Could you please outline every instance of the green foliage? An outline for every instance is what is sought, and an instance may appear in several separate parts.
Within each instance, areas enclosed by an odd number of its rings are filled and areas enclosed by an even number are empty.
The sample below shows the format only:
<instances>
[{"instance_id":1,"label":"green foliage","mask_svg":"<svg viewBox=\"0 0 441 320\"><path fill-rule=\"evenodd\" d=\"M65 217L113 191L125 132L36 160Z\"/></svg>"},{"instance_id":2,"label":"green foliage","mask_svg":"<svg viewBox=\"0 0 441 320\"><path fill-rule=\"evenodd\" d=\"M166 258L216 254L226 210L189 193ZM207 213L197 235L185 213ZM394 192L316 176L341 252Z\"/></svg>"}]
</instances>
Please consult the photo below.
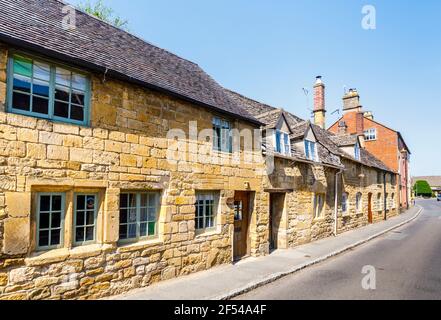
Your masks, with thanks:
<instances>
[{"instance_id":1,"label":"green foliage","mask_svg":"<svg viewBox=\"0 0 441 320\"><path fill-rule=\"evenodd\" d=\"M416 195L419 196L433 197L433 192L428 182L423 180L422 180L415 182L414 190Z\"/></svg>"},{"instance_id":2,"label":"green foliage","mask_svg":"<svg viewBox=\"0 0 441 320\"><path fill-rule=\"evenodd\" d=\"M115 26L124 30L128 31L128 21L118 16L115 16L113 9L105 5L102 0L98 0L94 2L90 0L88 0L84 3L80 3L77 8L104 21Z\"/></svg>"}]
</instances>

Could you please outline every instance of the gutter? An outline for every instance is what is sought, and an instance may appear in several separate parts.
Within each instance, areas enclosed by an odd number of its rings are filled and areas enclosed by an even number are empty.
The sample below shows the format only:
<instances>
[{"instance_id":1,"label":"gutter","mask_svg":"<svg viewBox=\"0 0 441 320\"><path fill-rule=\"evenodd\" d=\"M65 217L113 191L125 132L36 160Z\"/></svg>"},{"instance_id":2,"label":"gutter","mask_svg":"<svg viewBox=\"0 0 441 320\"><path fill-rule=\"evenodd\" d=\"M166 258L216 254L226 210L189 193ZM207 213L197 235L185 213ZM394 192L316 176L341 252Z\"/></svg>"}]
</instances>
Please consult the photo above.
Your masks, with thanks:
<instances>
[{"instance_id":1,"label":"gutter","mask_svg":"<svg viewBox=\"0 0 441 320\"><path fill-rule=\"evenodd\" d=\"M265 124L256 119L250 118L227 111L212 105L210 105L186 96L164 88L126 75L122 73L84 60L85 59L75 58L59 52L41 47L37 45L0 33L0 40L10 45L18 47L19 49L32 51L38 54L46 56L59 61L67 62L88 70L108 75L113 78L145 87L152 90L169 95L174 97L215 111L224 114L228 115L236 119L240 119L247 122L252 123L260 127L265 125Z\"/></svg>"}]
</instances>

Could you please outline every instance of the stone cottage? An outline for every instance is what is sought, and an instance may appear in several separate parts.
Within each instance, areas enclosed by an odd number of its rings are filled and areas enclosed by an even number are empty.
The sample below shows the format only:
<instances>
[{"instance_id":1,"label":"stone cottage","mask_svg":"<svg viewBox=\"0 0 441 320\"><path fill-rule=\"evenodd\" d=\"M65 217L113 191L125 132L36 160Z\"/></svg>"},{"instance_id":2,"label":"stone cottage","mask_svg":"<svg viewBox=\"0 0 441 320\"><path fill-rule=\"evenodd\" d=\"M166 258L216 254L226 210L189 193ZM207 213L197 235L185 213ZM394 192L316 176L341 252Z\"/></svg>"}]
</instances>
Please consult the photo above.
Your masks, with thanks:
<instances>
[{"instance_id":1,"label":"stone cottage","mask_svg":"<svg viewBox=\"0 0 441 320\"><path fill-rule=\"evenodd\" d=\"M376 179L394 173L364 149L359 137L349 137L353 145L343 143L344 138L330 133L285 111L264 105L224 89L197 65L79 11L75 11L75 28L65 28L65 4L56 0L0 0L0 299L92 299L120 293L172 278L200 271L245 257L269 254L271 249L292 247L376 221L394 212L392 198L394 181ZM390 207L382 207L383 199L389 199ZM372 220L367 213L369 206L372 210Z\"/></svg>"}]
</instances>

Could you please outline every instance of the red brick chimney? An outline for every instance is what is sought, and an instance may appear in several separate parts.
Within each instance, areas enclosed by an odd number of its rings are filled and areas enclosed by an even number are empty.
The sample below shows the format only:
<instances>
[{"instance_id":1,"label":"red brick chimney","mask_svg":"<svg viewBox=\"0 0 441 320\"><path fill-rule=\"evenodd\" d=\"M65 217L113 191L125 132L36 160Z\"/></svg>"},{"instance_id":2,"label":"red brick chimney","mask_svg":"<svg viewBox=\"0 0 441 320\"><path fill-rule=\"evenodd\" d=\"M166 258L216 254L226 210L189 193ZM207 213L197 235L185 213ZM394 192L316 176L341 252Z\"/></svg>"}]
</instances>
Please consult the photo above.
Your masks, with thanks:
<instances>
[{"instance_id":1,"label":"red brick chimney","mask_svg":"<svg viewBox=\"0 0 441 320\"><path fill-rule=\"evenodd\" d=\"M319 126L323 129L326 129L326 120L325 113L326 115L325 100L325 86L323 82L322 81L322 77L317 75L316 80L314 87L314 123Z\"/></svg>"},{"instance_id":2,"label":"red brick chimney","mask_svg":"<svg viewBox=\"0 0 441 320\"><path fill-rule=\"evenodd\" d=\"M362 112L358 112L356 115L356 131L357 135L364 135L364 113Z\"/></svg>"}]
</instances>

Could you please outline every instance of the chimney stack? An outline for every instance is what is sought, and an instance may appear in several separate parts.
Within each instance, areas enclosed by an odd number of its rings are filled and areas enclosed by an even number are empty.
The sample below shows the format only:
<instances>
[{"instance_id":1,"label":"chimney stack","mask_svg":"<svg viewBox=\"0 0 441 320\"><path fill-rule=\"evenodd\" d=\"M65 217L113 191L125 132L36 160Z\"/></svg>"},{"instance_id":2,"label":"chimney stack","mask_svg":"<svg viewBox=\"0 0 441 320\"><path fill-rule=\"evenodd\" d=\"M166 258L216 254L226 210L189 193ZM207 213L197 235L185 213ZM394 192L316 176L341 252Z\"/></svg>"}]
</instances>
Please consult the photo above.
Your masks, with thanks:
<instances>
[{"instance_id":1,"label":"chimney stack","mask_svg":"<svg viewBox=\"0 0 441 320\"><path fill-rule=\"evenodd\" d=\"M360 104L360 97L356 89L350 89L349 92L344 95L343 100L343 113L351 112L355 111L357 112L361 112L362 107Z\"/></svg>"},{"instance_id":2,"label":"chimney stack","mask_svg":"<svg viewBox=\"0 0 441 320\"><path fill-rule=\"evenodd\" d=\"M325 98L325 86L323 82L322 83L322 79L321 75L316 77L316 82L314 86L314 123L322 128L322 129L326 129L326 120L325 113L326 115Z\"/></svg>"}]
</instances>

